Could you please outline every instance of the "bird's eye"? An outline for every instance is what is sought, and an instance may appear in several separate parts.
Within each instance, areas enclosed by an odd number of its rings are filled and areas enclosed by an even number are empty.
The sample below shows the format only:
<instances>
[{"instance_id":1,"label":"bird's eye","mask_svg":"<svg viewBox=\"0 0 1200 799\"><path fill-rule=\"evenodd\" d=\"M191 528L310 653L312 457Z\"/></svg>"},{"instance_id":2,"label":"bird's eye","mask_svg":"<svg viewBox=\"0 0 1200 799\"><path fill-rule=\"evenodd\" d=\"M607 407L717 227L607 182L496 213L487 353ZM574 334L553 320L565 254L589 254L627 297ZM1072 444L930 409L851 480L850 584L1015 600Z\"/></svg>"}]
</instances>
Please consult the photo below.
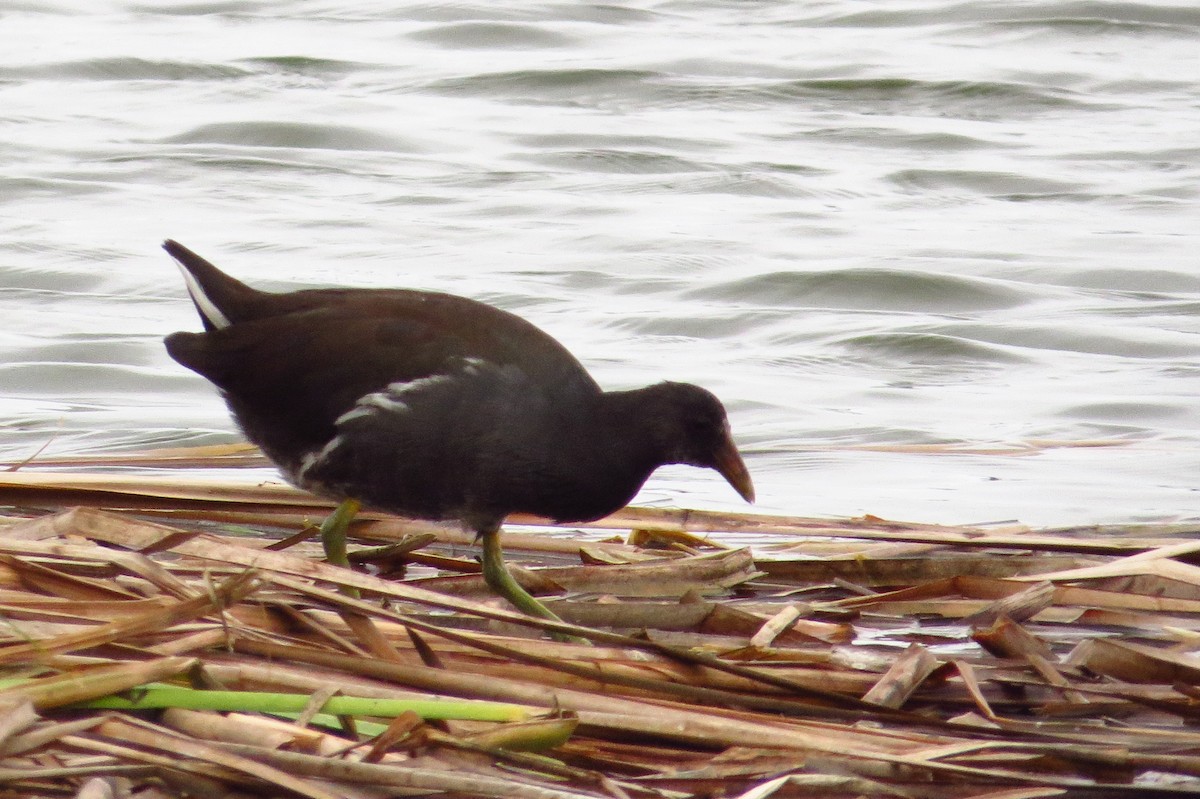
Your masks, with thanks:
<instances>
[{"instance_id":1,"label":"bird's eye","mask_svg":"<svg viewBox=\"0 0 1200 799\"><path fill-rule=\"evenodd\" d=\"M712 437L716 429L711 420L703 417L690 417L685 424L688 436L695 440L704 440Z\"/></svg>"}]
</instances>

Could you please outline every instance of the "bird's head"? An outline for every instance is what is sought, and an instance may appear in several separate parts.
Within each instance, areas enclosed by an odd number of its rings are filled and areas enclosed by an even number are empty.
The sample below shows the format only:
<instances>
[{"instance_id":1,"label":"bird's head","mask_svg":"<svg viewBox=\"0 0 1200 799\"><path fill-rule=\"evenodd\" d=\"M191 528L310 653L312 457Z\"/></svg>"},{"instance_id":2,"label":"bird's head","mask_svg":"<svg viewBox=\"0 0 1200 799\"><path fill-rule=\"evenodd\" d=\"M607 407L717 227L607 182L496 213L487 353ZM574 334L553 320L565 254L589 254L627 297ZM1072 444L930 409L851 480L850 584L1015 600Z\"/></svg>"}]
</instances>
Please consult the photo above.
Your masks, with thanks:
<instances>
[{"instance_id":1,"label":"bird's head","mask_svg":"<svg viewBox=\"0 0 1200 799\"><path fill-rule=\"evenodd\" d=\"M698 386L686 383L662 382L646 390L654 393L658 409L656 434L663 449L664 463L678 463L717 470L747 502L755 502L755 492L749 472L732 438L730 426L724 406L712 393Z\"/></svg>"}]
</instances>

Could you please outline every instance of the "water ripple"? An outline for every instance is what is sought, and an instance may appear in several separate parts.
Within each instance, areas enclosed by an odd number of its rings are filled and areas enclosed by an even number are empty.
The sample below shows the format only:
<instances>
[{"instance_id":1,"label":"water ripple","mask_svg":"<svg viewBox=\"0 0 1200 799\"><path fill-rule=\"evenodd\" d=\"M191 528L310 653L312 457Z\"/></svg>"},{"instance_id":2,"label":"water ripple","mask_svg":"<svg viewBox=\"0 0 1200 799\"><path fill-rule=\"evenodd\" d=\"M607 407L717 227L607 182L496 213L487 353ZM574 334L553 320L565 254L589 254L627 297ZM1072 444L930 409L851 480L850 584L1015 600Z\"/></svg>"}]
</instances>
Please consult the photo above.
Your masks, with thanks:
<instances>
[{"instance_id":1,"label":"water ripple","mask_svg":"<svg viewBox=\"0 0 1200 799\"><path fill-rule=\"evenodd\" d=\"M869 352L872 358L886 363L903 364L905 369L914 366L954 364L958 366L1014 365L1031 362L1031 357L1008 346L984 343L959 336L915 331L896 331L857 335L838 340L836 344L847 348L859 356Z\"/></svg>"},{"instance_id":2,"label":"water ripple","mask_svg":"<svg viewBox=\"0 0 1200 799\"><path fill-rule=\"evenodd\" d=\"M930 192L961 191L1010 199L1027 199L1037 197L1051 197L1065 200L1084 201L1094 198L1081 185L1023 174L978 170L924 169L905 169L891 174L887 178L906 191L925 194Z\"/></svg>"},{"instance_id":3,"label":"water ripple","mask_svg":"<svg viewBox=\"0 0 1200 799\"><path fill-rule=\"evenodd\" d=\"M862 268L807 272L773 272L695 289L687 293L693 298L756 303L761 305L803 308L836 308L870 310L899 310L911 312L957 313L1015 307L1029 301L1034 295L1027 289L1001 281L944 274L916 273L895 269Z\"/></svg>"},{"instance_id":4,"label":"water ripple","mask_svg":"<svg viewBox=\"0 0 1200 799\"><path fill-rule=\"evenodd\" d=\"M353 74L358 74L375 69L376 65L357 61L301 56L265 56L244 59L237 63L249 65L256 71L265 71L275 73L294 74L317 78L335 78Z\"/></svg>"},{"instance_id":5,"label":"water ripple","mask_svg":"<svg viewBox=\"0 0 1200 799\"><path fill-rule=\"evenodd\" d=\"M236 145L250 147L410 152L422 149L414 143L394 134L380 132L364 128L339 125L275 121L243 121L205 124L162 140L167 143Z\"/></svg>"},{"instance_id":6,"label":"water ripple","mask_svg":"<svg viewBox=\"0 0 1200 799\"><path fill-rule=\"evenodd\" d=\"M1192 6L1161 3L1136 3L1119 0L1077 0L1073 2L1037 2L1016 4L1001 2L940 3L910 8L882 7L870 10L834 11L821 18L824 25L857 25L867 27L899 27L972 23L995 25L1027 26L1042 30L1060 27L1079 28L1089 31L1111 27L1121 29L1155 29L1164 28L1194 32L1200 28L1200 10Z\"/></svg>"},{"instance_id":7,"label":"water ripple","mask_svg":"<svg viewBox=\"0 0 1200 799\"><path fill-rule=\"evenodd\" d=\"M994 81L926 80L878 77L872 78L810 79L781 82L765 89L771 94L783 98L829 98L841 103L866 104L876 108L898 103L909 105L911 111L931 106L987 111L989 115L1014 107L1020 107L1027 112L1039 109L1060 109L1093 105L1093 101L1082 94L1032 85Z\"/></svg>"},{"instance_id":8,"label":"water ripple","mask_svg":"<svg viewBox=\"0 0 1200 799\"><path fill-rule=\"evenodd\" d=\"M581 150L567 151L548 150L529 156L527 160L540 165L565 168L579 171L642 174L660 174L704 171L711 168L695 161L668 154L655 152L590 148Z\"/></svg>"},{"instance_id":9,"label":"water ripple","mask_svg":"<svg viewBox=\"0 0 1200 799\"><path fill-rule=\"evenodd\" d=\"M0 67L0 80L84 80L107 81L146 80L177 81L202 80L234 80L244 78L250 74L246 69L232 65L199 62L163 61L129 57L98 58L15 67L11 66Z\"/></svg>"},{"instance_id":10,"label":"water ripple","mask_svg":"<svg viewBox=\"0 0 1200 799\"><path fill-rule=\"evenodd\" d=\"M451 24L439 25L409 34L410 38L437 45L454 48L491 49L534 48L558 48L568 46L575 42L575 38L541 26L526 24L510 24L494 22L459 22Z\"/></svg>"},{"instance_id":11,"label":"water ripple","mask_svg":"<svg viewBox=\"0 0 1200 799\"><path fill-rule=\"evenodd\" d=\"M517 95L546 102L552 99L579 102L594 96L619 94L633 86L638 86L656 77L658 73L649 70L629 69L570 68L566 69L535 69L488 73L436 80L428 84L430 90L456 94L511 96Z\"/></svg>"}]
</instances>

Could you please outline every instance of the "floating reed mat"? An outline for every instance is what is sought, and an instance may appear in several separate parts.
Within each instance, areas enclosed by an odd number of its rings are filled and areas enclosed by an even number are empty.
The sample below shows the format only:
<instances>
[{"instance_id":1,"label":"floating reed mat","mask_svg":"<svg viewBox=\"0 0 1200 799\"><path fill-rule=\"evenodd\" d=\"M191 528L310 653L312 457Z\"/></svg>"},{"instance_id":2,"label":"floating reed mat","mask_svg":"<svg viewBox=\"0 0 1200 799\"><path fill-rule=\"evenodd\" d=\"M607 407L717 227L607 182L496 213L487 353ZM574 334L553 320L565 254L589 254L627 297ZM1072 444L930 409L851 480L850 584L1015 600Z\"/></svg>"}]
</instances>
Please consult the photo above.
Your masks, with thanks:
<instances>
[{"instance_id":1,"label":"floating reed mat","mask_svg":"<svg viewBox=\"0 0 1200 799\"><path fill-rule=\"evenodd\" d=\"M16 470L0 477L0 796L223 797L663 797L1139 797L1200 795L1200 525L1115 526L1046 530L904 524L870 517L840 521L638 508L568 530L531 518L512 519L503 541L517 577L565 619L562 623L524 617L492 598L481 579L471 537L457 528L367 514L351 528L353 569L325 564L313 533L329 505L283 486L178 476Z\"/></svg>"}]
</instances>

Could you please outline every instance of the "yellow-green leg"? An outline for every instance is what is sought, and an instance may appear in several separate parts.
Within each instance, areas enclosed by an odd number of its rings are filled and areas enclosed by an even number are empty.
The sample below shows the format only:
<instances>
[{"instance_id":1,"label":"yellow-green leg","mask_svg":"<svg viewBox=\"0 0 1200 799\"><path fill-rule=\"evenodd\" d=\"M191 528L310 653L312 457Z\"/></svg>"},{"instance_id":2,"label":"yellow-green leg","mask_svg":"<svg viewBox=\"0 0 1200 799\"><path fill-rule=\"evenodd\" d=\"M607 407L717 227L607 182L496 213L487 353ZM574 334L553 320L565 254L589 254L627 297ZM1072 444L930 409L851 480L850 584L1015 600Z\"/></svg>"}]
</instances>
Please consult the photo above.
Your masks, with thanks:
<instances>
[{"instance_id":1,"label":"yellow-green leg","mask_svg":"<svg viewBox=\"0 0 1200 799\"><path fill-rule=\"evenodd\" d=\"M350 523L361 507L361 503L353 499L346 499L325 519L320 528L321 538L326 560L331 564L348 568L350 565L347 554L347 532ZM346 595L356 598L360 595L357 589L347 587L342 590Z\"/></svg>"},{"instance_id":2,"label":"yellow-green leg","mask_svg":"<svg viewBox=\"0 0 1200 799\"><path fill-rule=\"evenodd\" d=\"M559 617L526 591L512 576L505 564L501 547L499 528L481 531L479 535L482 545L482 560L483 574L486 584L497 594L511 602L517 608L528 615L561 622Z\"/></svg>"},{"instance_id":3,"label":"yellow-green leg","mask_svg":"<svg viewBox=\"0 0 1200 799\"><path fill-rule=\"evenodd\" d=\"M482 544L482 566L485 582L496 594L506 599L527 615L562 622L560 618L525 590L512 576L505 564L500 542L499 527L482 531L478 534ZM320 529L322 542L327 561L331 564L349 568L346 539L348 526L361 507L361 503L353 499L346 499L323 522ZM350 596L358 597L358 589L346 588L345 593Z\"/></svg>"}]
</instances>

